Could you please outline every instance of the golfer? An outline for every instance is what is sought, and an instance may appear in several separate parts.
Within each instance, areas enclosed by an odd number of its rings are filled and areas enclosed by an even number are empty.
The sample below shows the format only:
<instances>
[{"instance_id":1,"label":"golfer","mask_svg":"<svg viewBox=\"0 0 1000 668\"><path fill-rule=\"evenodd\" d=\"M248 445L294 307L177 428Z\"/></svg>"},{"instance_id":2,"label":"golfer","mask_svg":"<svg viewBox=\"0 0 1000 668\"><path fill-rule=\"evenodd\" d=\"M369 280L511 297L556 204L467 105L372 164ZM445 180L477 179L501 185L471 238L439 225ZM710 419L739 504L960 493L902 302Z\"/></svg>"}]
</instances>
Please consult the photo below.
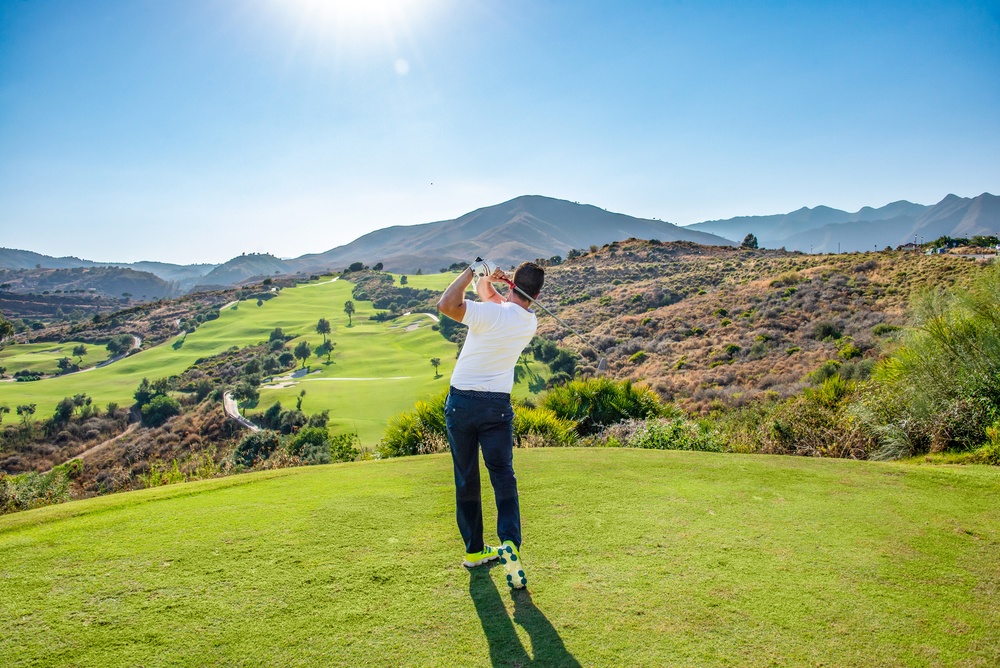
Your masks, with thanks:
<instances>
[{"instance_id":1,"label":"golfer","mask_svg":"<svg viewBox=\"0 0 1000 668\"><path fill-rule=\"evenodd\" d=\"M465 543L464 566L471 568L499 558L506 568L508 584L516 589L527 584L520 556L522 538L517 487L513 466L513 413L510 398L517 359L536 331L537 321L529 301L512 288L504 299L493 286L493 282L504 282L508 277L490 261L477 261L457 277L441 296L437 305L441 313L468 326L468 334L455 367L445 408L447 430L454 466L458 526ZM484 544L479 461L480 445L493 488L497 509L497 532L501 545L497 548ZM544 270L534 263L524 262L513 274L514 286L536 299L544 283ZM474 278L480 302L465 300L465 291Z\"/></svg>"}]
</instances>

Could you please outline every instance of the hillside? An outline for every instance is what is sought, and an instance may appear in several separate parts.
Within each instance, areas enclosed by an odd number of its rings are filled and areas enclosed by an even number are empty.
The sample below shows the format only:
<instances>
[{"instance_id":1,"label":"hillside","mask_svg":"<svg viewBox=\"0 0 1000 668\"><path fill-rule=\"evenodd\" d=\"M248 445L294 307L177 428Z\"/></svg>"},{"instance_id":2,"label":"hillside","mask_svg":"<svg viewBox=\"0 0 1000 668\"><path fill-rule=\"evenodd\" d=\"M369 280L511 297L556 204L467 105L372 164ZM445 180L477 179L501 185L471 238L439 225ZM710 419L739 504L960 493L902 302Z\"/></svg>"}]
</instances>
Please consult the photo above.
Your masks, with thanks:
<instances>
[{"instance_id":1,"label":"hillside","mask_svg":"<svg viewBox=\"0 0 1000 668\"><path fill-rule=\"evenodd\" d=\"M176 283L180 292L185 292L193 286L199 278L213 269L217 265L205 264L179 265L169 263L150 261L141 261L133 263L109 262L100 262L72 257L54 257L24 250L0 248L0 269L57 269L95 267L118 267L151 273L169 283Z\"/></svg>"},{"instance_id":2,"label":"hillside","mask_svg":"<svg viewBox=\"0 0 1000 668\"><path fill-rule=\"evenodd\" d=\"M447 455L264 472L86 500L0 518L0 655L3 665L363 665L462 666L755 665L995 665L1000 656L1000 603L993 593L1000 562L1000 474L995 470L756 456L577 448L518 450L515 455L525 521L524 559L529 589L511 594L499 568L462 569L462 546L454 525L450 459ZM487 534L495 519L488 495L484 502Z\"/></svg>"},{"instance_id":3,"label":"hillside","mask_svg":"<svg viewBox=\"0 0 1000 668\"><path fill-rule=\"evenodd\" d=\"M266 254L251 253L242 255L216 267L199 279L194 288L195 290L219 289L246 281L253 278L261 279L266 277L291 273L295 270L288 264L272 255Z\"/></svg>"},{"instance_id":4,"label":"hillside","mask_svg":"<svg viewBox=\"0 0 1000 668\"><path fill-rule=\"evenodd\" d=\"M95 292L108 297L117 298L125 296L143 300L151 300L180 295L178 285L167 282L152 273L121 267L94 266L60 269L40 269L0 270L0 283L8 284L6 290L16 293Z\"/></svg>"},{"instance_id":5,"label":"hillside","mask_svg":"<svg viewBox=\"0 0 1000 668\"><path fill-rule=\"evenodd\" d=\"M523 196L498 205L482 208L455 219L412 226L395 226L369 233L350 243L320 254L306 255L287 262L289 266L305 273L344 267L355 261L373 265L381 261L387 270L401 273L434 272L455 262L466 263L478 256L489 257L503 266L516 264L527 259L566 256L572 248L585 248L631 237L654 238L665 241L684 240L710 245L733 245L726 240L714 235L691 230L657 220L640 219L594 207L541 196Z\"/></svg>"},{"instance_id":6,"label":"hillside","mask_svg":"<svg viewBox=\"0 0 1000 668\"><path fill-rule=\"evenodd\" d=\"M697 223L684 228L717 234L732 240L741 240L749 233L754 233L762 247L815 252L859 252L880 249L918 241L929 242L942 236L959 237L982 235L997 235L1000 230L1000 197L984 193L974 198L964 198L951 194L935 205L925 206L901 200L877 209L866 207L852 213L828 207L803 208L787 214L763 216L750 216Z\"/></svg>"},{"instance_id":7,"label":"hillside","mask_svg":"<svg viewBox=\"0 0 1000 668\"><path fill-rule=\"evenodd\" d=\"M906 324L905 309L912 295L921 290L967 283L983 266L955 256L896 251L858 254L816 255L768 250L745 250L680 243L660 244L630 239L549 268L542 302L573 327L586 334L608 359L610 376L647 381L662 397L691 411L707 412L714 407L739 405L768 396L788 397L811 383L807 376L830 359L859 375L879 355L891 329ZM594 354L552 319L541 315L540 333L582 353L593 373Z\"/></svg>"}]
</instances>

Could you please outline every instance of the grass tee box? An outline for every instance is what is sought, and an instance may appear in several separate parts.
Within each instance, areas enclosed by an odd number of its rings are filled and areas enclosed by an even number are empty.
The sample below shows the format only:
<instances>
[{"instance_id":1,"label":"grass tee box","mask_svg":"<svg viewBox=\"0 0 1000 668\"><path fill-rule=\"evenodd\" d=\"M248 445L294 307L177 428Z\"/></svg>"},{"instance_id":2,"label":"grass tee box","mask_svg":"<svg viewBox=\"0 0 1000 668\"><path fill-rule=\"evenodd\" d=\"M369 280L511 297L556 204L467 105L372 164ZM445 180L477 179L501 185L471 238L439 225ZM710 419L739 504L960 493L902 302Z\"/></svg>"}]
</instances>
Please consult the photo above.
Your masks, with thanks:
<instances>
[{"instance_id":1,"label":"grass tee box","mask_svg":"<svg viewBox=\"0 0 1000 668\"><path fill-rule=\"evenodd\" d=\"M571 448L515 451L525 529L523 555L529 578L528 592L509 593L500 568L462 569L463 547L454 523L452 467L448 455L272 471L96 498L0 517L0 666L400 665L485 666L545 665L750 666L792 665L993 666L1000 664L1000 471L798 458L632 450ZM494 522L487 497L486 528Z\"/></svg>"}]
</instances>

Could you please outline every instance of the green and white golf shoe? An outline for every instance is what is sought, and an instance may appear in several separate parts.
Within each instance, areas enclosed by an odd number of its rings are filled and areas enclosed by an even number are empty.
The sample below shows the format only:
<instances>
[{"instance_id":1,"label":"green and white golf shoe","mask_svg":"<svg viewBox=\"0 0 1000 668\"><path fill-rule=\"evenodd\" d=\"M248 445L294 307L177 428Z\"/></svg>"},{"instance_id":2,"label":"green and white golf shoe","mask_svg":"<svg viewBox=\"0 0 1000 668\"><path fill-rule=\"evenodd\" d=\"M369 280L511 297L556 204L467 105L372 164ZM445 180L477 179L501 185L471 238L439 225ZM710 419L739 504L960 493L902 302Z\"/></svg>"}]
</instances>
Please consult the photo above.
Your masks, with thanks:
<instances>
[{"instance_id":1,"label":"green and white golf shoe","mask_svg":"<svg viewBox=\"0 0 1000 668\"><path fill-rule=\"evenodd\" d=\"M483 551L475 553L466 553L465 558L462 565L468 568L472 568L496 559L500 556L498 550L488 545L484 545Z\"/></svg>"},{"instance_id":2,"label":"green and white golf shoe","mask_svg":"<svg viewBox=\"0 0 1000 668\"><path fill-rule=\"evenodd\" d=\"M507 580L508 584L511 588L518 589L525 587L527 582L522 561L520 557L519 551L512 541L507 540L499 549L499 555L501 562L505 567Z\"/></svg>"}]
</instances>

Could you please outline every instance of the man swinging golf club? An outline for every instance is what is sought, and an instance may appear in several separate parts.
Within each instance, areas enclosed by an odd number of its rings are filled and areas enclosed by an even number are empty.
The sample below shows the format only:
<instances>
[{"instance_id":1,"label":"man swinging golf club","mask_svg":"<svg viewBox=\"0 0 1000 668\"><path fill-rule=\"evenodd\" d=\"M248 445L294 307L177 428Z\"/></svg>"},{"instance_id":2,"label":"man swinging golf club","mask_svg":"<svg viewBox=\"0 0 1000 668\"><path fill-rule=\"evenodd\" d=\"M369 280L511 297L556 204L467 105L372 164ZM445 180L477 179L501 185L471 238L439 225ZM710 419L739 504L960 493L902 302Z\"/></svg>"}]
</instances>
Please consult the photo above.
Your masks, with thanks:
<instances>
[{"instance_id":1,"label":"man swinging golf club","mask_svg":"<svg viewBox=\"0 0 1000 668\"><path fill-rule=\"evenodd\" d=\"M463 565L470 568L500 558L506 570L508 583L513 588L523 588L527 582L520 556L521 532L517 486L513 468L513 413L510 398L517 358L536 332L537 321L526 295L536 299L544 283L544 270L534 263L524 262L514 272L513 283L524 295L512 288L504 299L492 285L510 280L493 262L478 260L461 273L443 293L437 305L441 313L468 326L468 334L453 373L445 410L447 431L453 460L456 490L457 522L467 550ZM480 445L494 491L497 509L497 532L501 545L497 548L484 544L479 463ZM474 278L478 279L475 288L481 302L465 300L466 289Z\"/></svg>"}]
</instances>

